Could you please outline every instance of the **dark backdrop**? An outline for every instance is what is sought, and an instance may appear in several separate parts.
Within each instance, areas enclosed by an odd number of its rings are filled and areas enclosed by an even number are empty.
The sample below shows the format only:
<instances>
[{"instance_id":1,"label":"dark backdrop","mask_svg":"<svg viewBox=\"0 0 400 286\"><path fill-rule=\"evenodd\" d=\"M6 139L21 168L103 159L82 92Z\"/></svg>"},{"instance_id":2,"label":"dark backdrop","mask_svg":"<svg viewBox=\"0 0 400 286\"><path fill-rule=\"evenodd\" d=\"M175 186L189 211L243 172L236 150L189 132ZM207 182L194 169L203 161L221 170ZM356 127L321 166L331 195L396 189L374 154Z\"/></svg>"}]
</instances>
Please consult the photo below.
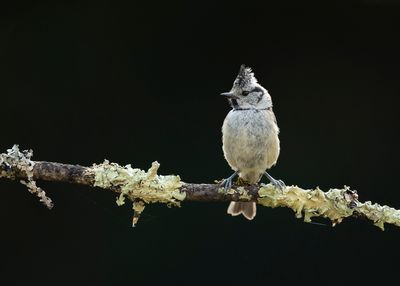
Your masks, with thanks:
<instances>
[{"instance_id":1,"label":"dark backdrop","mask_svg":"<svg viewBox=\"0 0 400 286\"><path fill-rule=\"evenodd\" d=\"M266 1L262 4L247 2L175 2L145 3L141 1L16 1L0 8L0 107L1 123L0 148L2 153L15 143L34 150L34 159L88 165L105 159L146 169L156 160L160 161L162 174L178 174L187 182L208 182L228 176L232 172L222 156L220 128L229 107L219 93L230 89L241 63L252 66L258 79L271 93L281 132L281 155L272 175L286 182L308 188L319 186L323 189L348 185L359 191L361 201L370 200L400 208L400 197L398 188L399 132L399 6L393 1ZM261 285L317 283L386 282L398 278L400 229L388 225L384 233L368 222L349 219L334 228L304 223L289 210L260 208L254 221L226 216L226 204L186 203L180 209L157 205L148 206L135 230L130 227L132 211L129 206L116 207L115 194L84 187L55 183L39 183L55 201L55 208L50 212L16 182L1 180L0 280L2 285L89 285L175 284L182 281L187 285L202 283Z\"/></svg>"}]
</instances>

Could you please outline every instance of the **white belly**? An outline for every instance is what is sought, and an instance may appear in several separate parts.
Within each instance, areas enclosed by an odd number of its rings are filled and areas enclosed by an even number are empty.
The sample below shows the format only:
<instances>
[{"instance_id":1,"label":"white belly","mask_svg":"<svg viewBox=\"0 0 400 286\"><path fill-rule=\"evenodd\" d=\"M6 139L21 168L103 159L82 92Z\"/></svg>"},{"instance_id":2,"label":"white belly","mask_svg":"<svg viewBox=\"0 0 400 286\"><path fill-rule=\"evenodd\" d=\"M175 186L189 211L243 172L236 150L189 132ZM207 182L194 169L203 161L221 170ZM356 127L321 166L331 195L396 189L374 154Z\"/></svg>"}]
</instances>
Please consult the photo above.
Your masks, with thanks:
<instances>
[{"instance_id":1,"label":"white belly","mask_svg":"<svg viewBox=\"0 0 400 286\"><path fill-rule=\"evenodd\" d=\"M224 156L233 170L238 171L241 178L251 183L257 183L264 172L276 163L280 149L278 136L279 132L273 112L268 110L257 111L255 110L231 110L225 119L222 129L223 137L223 146Z\"/></svg>"}]
</instances>

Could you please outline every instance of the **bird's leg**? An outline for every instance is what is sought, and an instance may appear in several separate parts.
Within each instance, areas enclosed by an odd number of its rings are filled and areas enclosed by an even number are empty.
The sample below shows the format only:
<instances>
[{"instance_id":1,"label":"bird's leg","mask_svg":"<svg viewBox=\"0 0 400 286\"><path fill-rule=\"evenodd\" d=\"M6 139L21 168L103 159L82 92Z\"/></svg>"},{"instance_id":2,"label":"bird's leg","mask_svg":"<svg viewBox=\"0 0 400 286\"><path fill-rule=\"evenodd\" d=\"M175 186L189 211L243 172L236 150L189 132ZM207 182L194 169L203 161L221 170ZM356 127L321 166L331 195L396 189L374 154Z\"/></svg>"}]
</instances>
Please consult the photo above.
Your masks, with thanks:
<instances>
[{"instance_id":1,"label":"bird's leg","mask_svg":"<svg viewBox=\"0 0 400 286\"><path fill-rule=\"evenodd\" d=\"M270 175L266 172L264 172L264 175L270 180L271 184L278 188L282 190L282 189L286 187L285 183L281 180L277 180L275 179Z\"/></svg>"},{"instance_id":2,"label":"bird's leg","mask_svg":"<svg viewBox=\"0 0 400 286\"><path fill-rule=\"evenodd\" d=\"M225 185L224 186L225 191L227 191L231 188L232 184L232 180L238 175L239 171L235 171L237 172L234 172L231 176L226 179L225 178L221 184L221 185Z\"/></svg>"}]
</instances>

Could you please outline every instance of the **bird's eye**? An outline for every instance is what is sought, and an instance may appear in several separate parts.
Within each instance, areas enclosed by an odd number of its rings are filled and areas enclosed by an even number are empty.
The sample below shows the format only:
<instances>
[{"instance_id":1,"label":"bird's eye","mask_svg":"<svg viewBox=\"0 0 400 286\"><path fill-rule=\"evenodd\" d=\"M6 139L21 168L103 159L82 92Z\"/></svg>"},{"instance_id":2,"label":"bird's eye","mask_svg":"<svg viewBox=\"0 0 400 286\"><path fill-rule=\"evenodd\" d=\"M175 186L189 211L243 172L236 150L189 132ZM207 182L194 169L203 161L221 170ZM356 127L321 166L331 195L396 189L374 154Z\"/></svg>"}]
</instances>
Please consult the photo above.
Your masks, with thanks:
<instances>
[{"instance_id":1,"label":"bird's eye","mask_svg":"<svg viewBox=\"0 0 400 286\"><path fill-rule=\"evenodd\" d=\"M247 96L249 93L249 91L242 91L242 94L243 96Z\"/></svg>"}]
</instances>

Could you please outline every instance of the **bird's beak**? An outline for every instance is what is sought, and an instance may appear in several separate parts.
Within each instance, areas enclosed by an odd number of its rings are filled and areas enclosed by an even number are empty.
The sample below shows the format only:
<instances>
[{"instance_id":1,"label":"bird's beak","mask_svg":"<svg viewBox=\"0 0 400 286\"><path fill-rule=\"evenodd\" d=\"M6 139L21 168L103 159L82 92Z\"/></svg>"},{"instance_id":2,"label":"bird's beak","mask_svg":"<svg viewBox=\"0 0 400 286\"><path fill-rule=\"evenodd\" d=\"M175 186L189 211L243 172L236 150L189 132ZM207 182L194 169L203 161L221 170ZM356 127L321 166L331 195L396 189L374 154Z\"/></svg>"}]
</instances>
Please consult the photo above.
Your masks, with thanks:
<instances>
[{"instance_id":1,"label":"bird's beak","mask_svg":"<svg viewBox=\"0 0 400 286\"><path fill-rule=\"evenodd\" d=\"M237 99L236 95L232 92L223 92L225 93L221 93L221 95L229 99Z\"/></svg>"}]
</instances>

